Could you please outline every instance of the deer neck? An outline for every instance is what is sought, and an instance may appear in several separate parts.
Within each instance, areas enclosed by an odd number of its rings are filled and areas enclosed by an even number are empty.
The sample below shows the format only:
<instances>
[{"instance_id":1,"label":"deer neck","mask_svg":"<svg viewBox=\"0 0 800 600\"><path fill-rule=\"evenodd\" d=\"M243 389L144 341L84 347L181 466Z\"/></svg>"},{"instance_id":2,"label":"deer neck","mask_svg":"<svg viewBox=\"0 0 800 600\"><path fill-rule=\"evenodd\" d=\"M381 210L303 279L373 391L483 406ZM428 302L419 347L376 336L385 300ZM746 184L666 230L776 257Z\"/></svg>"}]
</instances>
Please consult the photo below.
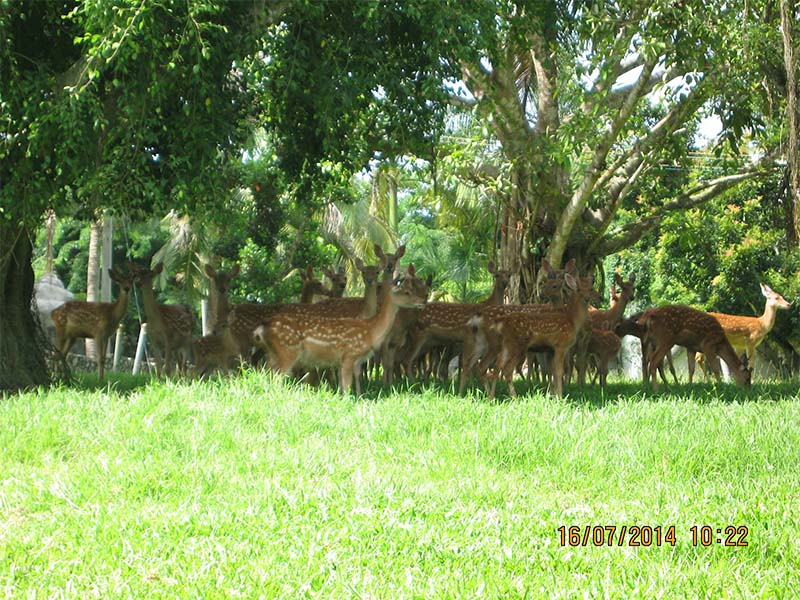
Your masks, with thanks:
<instances>
[{"instance_id":1,"label":"deer neck","mask_svg":"<svg viewBox=\"0 0 800 600\"><path fill-rule=\"evenodd\" d=\"M767 300L765 306L764 313L757 319L760 323L763 337L773 328L776 319L777 311L777 307L774 303Z\"/></svg>"},{"instance_id":2,"label":"deer neck","mask_svg":"<svg viewBox=\"0 0 800 600\"><path fill-rule=\"evenodd\" d=\"M156 300L152 286L146 286L141 288L144 307L148 320L148 325L150 328L154 327L156 322L161 323L161 316L158 310L158 304Z\"/></svg>"},{"instance_id":3,"label":"deer neck","mask_svg":"<svg viewBox=\"0 0 800 600\"><path fill-rule=\"evenodd\" d=\"M365 285L364 299L364 303L362 311L364 315L374 316L377 312L378 308L377 295L378 291L376 282L374 282Z\"/></svg>"},{"instance_id":4,"label":"deer neck","mask_svg":"<svg viewBox=\"0 0 800 600\"><path fill-rule=\"evenodd\" d=\"M122 289L117 299L112 305L111 316L115 323L119 323L125 315L128 307L129 291Z\"/></svg>"},{"instance_id":5,"label":"deer neck","mask_svg":"<svg viewBox=\"0 0 800 600\"><path fill-rule=\"evenodd\" d=\"M492 292L489 297L488 297L481 302L481 304L486 305L499 305L503 304L504 288L500 283L496 281L493 288Z\"/></svg>"},{"instance_id":6,"label":"deer neck","mask_svg":"<svg viewBox=\"0 0 800 600\"><path fill-rule=\"evenodd\" d=\"M611 329L621 320L628 302L628 298L623 294L617 301L613 303L606 313L606 319L608 322Z\"/></svg>"},{"instance_id":7,"label":"deer neck","mask_svg":"<svg viewBox=\"0 0 800 600\"><path fill-rule=\"evenodd\" d=\"M393 327L399 308L393 300L391 291L392 287L392 281L384 281L385 286L381 294L380 308L374 316L365 320L366 325L369 331L369 336L372 341L372 347L375 348L381 346Z\"/></svg>"},{"instance_id":8,"label":"deer neck","mask_svg":"<svg viewBox=\"0 0 800 600\"><path fill-rule=\"evenodd\" d=\"M583 295L579 292L575 292L567 305L565 310L573 324L576 331L582 328L588 317L588 309Z\"/></svg>"}]
</instances>

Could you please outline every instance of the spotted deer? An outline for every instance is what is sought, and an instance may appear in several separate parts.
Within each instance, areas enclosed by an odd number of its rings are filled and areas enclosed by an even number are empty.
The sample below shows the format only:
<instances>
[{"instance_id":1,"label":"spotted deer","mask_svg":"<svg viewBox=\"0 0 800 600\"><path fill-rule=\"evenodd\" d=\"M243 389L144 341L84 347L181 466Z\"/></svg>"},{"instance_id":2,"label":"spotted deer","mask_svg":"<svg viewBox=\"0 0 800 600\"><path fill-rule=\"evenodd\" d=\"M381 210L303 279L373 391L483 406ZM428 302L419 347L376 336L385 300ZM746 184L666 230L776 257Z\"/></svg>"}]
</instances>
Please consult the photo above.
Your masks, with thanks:
<instances>
[{"instance_id":1,"label":"spotted deer","mask_svg":"<svg viewBox=\"0 0 800 600\"><path fill-rule=\"evenodd\" d=\"M229 298L231 281L240 273L240 267L237 263L230 269L226 271L216 270L211 264L206 264L204 269L209 279L209 302L211 315L210 320L212 327L212 333L219 331L227 320L231 307Z\"/></svg>"},{"instance_id":2,"label":"spotted deer","mask_svg":"<svg viewBox=\"0 0 800 600\"><path fill-rule=\"evenodd\" d=\"M684 305L667 305L662 307L647 309L638 322L647 328L646 338L653 341L654 347L647 358L654 391L658 391L657 367L674 345L680 345L692 352L702 352L706 357L708 365L718 380L720 379L719 362L720 358L726 362L733 376L739 384L746 386L751 385L751 372L749 368L746 355L739 358L728 340L720 323L711 315Z\"/></svg>"},{"instance_id":3,"label":"spotted deer","mask_svg":"<svg viewBox=\"0 0 800 600\"><path fill-rule=\"evenodd\" d=\"M549 348L553 351L551 383L558 397L563 397L564 367L566 355L575 342L578 334L588 317L588 305L591 297L594 281L593 276L574 278L570 273L565 273L565 284L573 291L569 302L563 307L554 307L534 312L518 312L504 315L489 325L489 329L501 337L501 349L497 362L496 377L502 376L507 382L510 394L515 397L516 393L513 383L513 378L516 367L525 355L529 348ZM490 387L490 396L494 397L494 380Z\"/></svg>"},{"instance_id":4,"label":"spotted deer","mask_svg":"<svg viewBox=\"0 0 800 600\"><path fill-rule=\"evenodd\" d=\"M623 280L618 273L614 273L615 284L610 287L610 309L597 309L590 306L588 319L579 335L572 354L574 360L570 362L570 366L574 362L577 370L579 386L584 384L586 377L586 369L594 349L598 351L600 355L595 356L595 363L599 365L605 359L605 368L610 357L606 357L608 344L613 344L613 338L607 333L596 333L604 330L609 331L611 335L616 336L613 332L619 322L623 318L625 309L634 296L635 274L631 274L627 281ZM601 386L605 387L605 376L601 376Z\"/></svg>"},{"instance_id":5,"label":"spotted deer","mask_svg":"<svg viewBox=\"0 0 800 600\"><path fill-rule=\"evenodd\" d=\"M323 273L331 282L328 295L332 298L341 298L343 295L347 285L347 279L345 271L343 267L339 267L335 272L327 267L323 269Z\"/></svg>"},{"instance_id":6,"label":"spotted deer","mask_svg":"<svg viewBox=\"0 0 800 600\"><path fill-rule=\"evenodd\" d=\"M621 347L621 340L613 331L609 330L606 321L602 326L592 329L591 335L587 349L588 355L594 360L594 364L599 378L601 387L605 388L606 386L610 360L617 356Z\"/></svg>"},{"instance_id":7,"label":"spotted deer","mask_svg":"<svg viewBox=\"0 0 800 600\"><path fill-rule=\"evenodd\" d=\"M142 298L147 321L147 337L155 351L157 374L171 374L173 361L179 365L184 361L178 359L179 354L185 360L192 351L192 339L196 316L188 305L175 305L158 303L153 289L153 281L163 270L163 263L158 263L152 270L129 263L129 269L134 274L136 285L142 290Z\"/></svg>"},{"instance_id":8,"label":"spotted deer","mask_svg":"<svg viewBox=\"0 0 800 600\"><path fill-rule=\"evenodd\" d=\"M462 346L465 338L468 334L467 321L482 307L502 304L505 291L509 283L510 274L508 270L498 269L493 261L489 261L487 269L494 279L493 289L490 295L479 303L448 303L442 302L428 303L420 314L415 327L410 333L409 348L404 359L404 368L407 374L411 375L413 362L427 349L434 345Z\"/></svg>"},{"instance_id":9,"label":"spotted deer","mask_svg":"<svg viewBox=\"0 0 800 600\"><path fill-rule=\"evenodd\" d=\"M94 340L97 351L96 357L98 377L104 380L106 350L108 341L127 311L130 292L133 285L133 275L123 276L115 269L108 269L109 277L121 287L116 301L112 303L100 302L70 301L54 309L51 314L56 333L56 351L62 359L66 359L67 354L78 338L88 338Z\"/></svg>"},{"instance_id":10,"label":"spotted deer","mask_svg":"<svg viewBox=\"0 0 800 600\"><path fill-rule=\"evenodd\" d=\"M778 309L789 309L792 305L766 284L760 283L761 291L766 300L763 314L759 317L740 316L721 313L709 312L721 325L728 340L738 355L746 352L751 371L755 372L756 350L774 326ZM692 359L689 363L689 375L691 383L694 369L694 363ZM703 367L705 362L701 359L702 355L698 355L698 361Z\"/></svg>"},{"instance_id":11,"label":"spotted deer","mask_svg":"<svg viewBox=\"0 0 800 600\"><path fill-rule=\"evenodd\" d=\"M227 375L232 362L237 356L237 344L231 332L229 323L224 319L215 329L213 333L193 341L193 353L195 360L195 365L193 373L194 377L202 377L217 368Z\"/></svg>"},{"instance_id":12,"label":"spotted deer","mask_svg":"<svg viewBox=\"0 0 800 600\"><path fill-rule=\"evenodd\" d=\"M354 379L357 396L361 393L360 379L361 367L365 360L380 348L391 329L398 311L401 307L422 309L427 297L416 292L414 266L410 265L406 276L398 278L385 286L378 313L367 319L316 316L301 314L279 314L267 323L258 326L253 335L254 342L264 349L270 357L272 365L282 373L289 374L295 365L310 367L338 367L340 374L340 388L343 393L348 393Z\"/></svg>"},{"instance_id":13,"label":"spotted deer","mask_svg":"<svg viewBox=\"0 0 800 600\"><path fill-rule=\"evenodd\" d=\"M231 308L228 317L231 335L235 342L237 350L237 356L249 360L253 346L252 334L256 327L272 318L291 304L278 303L272 304L250 303L240 303ZM299 305L310 306L315 296L320 295L330 296L330 290L314 277L313 268L310 264L300 275L303 285L300 296Z\"/></svg>"},{"instance_id":14,"label":"spotted deer","mask_svg":"<svg viewBox=\"0 0 800 600\"><path fill-rule=\"evenodd\" d=\"M639 324L639 320L642 316L644 312L639 312L628 317L621 319L615 328L615 332L619 338L623 338L630 335L636 337L640 340L641 354L642 364L641 368L643 383L647 384L649 380L649 368L648 357L652 350L653 341L646 338L647 329L644 325ZM665 356L665 358L675 383L679 382L673 363L672 355L669 351ZM656 368L663 383L667 384L667 380L664 370L663 360Z\"/></svg>"},{"instance_id":15,"label":"spotted deer","mask_svg":"<svg viewBox=\"0 0 800 600\"><path fill-rule=\"evenodd\" d=\"M378 266L365 265L360 258L355 258L356 267L361 273L364 284L364 293L363 297L343 298L332 298L306 306L302 308L305 312L327 316L368 318L376 314L378 306L378 280L385 267L386 258L382 259ZM282 313L292 309L292 305L288 305Z\"/></svg>"}]
</instances>

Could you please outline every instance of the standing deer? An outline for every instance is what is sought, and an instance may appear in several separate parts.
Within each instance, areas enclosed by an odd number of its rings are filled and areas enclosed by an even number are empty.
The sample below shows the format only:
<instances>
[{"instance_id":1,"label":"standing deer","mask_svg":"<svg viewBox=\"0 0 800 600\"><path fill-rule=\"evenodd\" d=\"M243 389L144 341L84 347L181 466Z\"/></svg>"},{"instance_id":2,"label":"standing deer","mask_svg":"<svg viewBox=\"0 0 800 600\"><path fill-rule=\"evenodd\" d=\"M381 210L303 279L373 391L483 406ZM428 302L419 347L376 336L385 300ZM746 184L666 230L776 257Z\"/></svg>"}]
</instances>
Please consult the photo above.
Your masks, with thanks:
<instances>
[{"instance_id":1,"label":"standing deer","mask_svg":"<svg viewBox=\"0 0 800 600\"><path fill-rule=\"evenodd\" d=\"M228 317L230 328L230 333L235 341L237 350L237 356L249 360L253 343L252 334L256 327L272 318L291 304L276 303L272 304L250 303L240 303L231 308ZM303 283L299 303L309 307L316 295L330 295L330 290L324 287L322 283L314 277L313 268L310 264L305 272L301 272L300 276Z\"/></svg>"},{"instance_id":2,"label":"standing deer","mask_svg":"<svg viewBox=\"0 0 800 600\"><path fill-rule=\"evenodd\" d=\"M347 394L355 378L356 395L361 395L360 380L361 366L365 360L380 348L392 327L400 307L421 309L426 301L426 295L420 295L415 284L415 270L412 264L408 269L407 275L385 285L380 308L377 314L368 319L325 317L302 314L279 314L269 322L258 326L253 335L254 342L266 350L278 371L288 374L295 365L300 364L309 367L336 366L340 372L340 390Z\"/></svg>"},{"instance_id":3,"label":"standing deer","mask_svg":"<svg viewBox=\"0 0 800 600\"><path fill-rule=\"evenodd\" d=\"M564 273L565 283L573 291L567 306L532 312L520 312L508 314L499 318L489 327L495 333L501 337L501 350L497 363L496 373L503 376L507 382L510 394L516 397L516 391L513 385L513 377L516 367L525 355L529 348L549 348L553 350L552 370L552 384L558 397L563 397L564 369L566 354L576 341L578 333L588 317L588 306L592 292L594 281L592 276L576 278L569 273ZM490 395L494 396L494 382L490 390Z\"/></svg>"},{"instance_id":4,"label":"standing deer","mask_svg":"<svg viewBox=\"0 0 800 600\"><path fill-rule=\"evenodd\" d=\"M77 338L89 338L94 340L97 351L96 359L99 379L103 381L105 368L105 358L108 339L115 330L127 311L130 291L133 285L133 276L123 276L115 269L108 269L109 277L120 286L120 293L115 303L76 301L70 301L53 310L51 316L56 332L56 350L64 360Z\"/></svg>"},{"instance_id":5,"label":"standing deer","mask_svg":"<svg viewBox=\"0 0 800 600\"><path fill-rule=\"evenodd\" d=\"M654 348L648 357L649 369L654 391L658 391L658 380L655 373L662 360L674 345L680 345L692 352L701 352L706 356L709 367L717 379L720 380L719 357L726 362L733 376L739 384L746 386L751 385L751 372L748 366L746 354L739 358L728 340L720 323L711 315L684 305L667 305L662 307L647 309L639 320L639 324L644 325L647 329L646 339L654 341Z\"/></svg>"},{"instance_id":6,"label":"standing deer","mask_svg":"<svg viewBox=\"0 0 800 600\"><path fill-rule=\"evenodd\" d=\"M649 368L648 357L652 350L653 341L646 338L647 330L645 326L638 323L643 314L643 311L620 320L615 329L615 333L621 338L630 335L638 338L640 341L642 365L641 368L643 383L648 383L649 379ZM674 380L677 384L678 378L673 364L672 354L668 352L665 357ZM663 383L667 384L667 380L664 370L663 361L656 367Z\"/></svg>"},{"instance_id":7,"label":"standing deer","mask_svg":"<svg viewBox=\"0 0 800 600\"><path fill-rule=\"evenodd\" d=\"M763 314L759 317L739 316L721 313L709 312L721 325L730 344L738 354L746 352L751 371L755 373L756 350L774 326L778 309L789 309L792 305L766 284L760 283L761 291L766 300ZM691 382L694 370L694 360L689 360L689 377ZM699 356L698 361L703 366Z\"/></svg>"},{"instance_id":8,"label":"standing deer","mask_svg":"<svg viewBox=\"0 0 800 600\"><path fill-rule=\"evenodd\" d=\"M227 320L231 308L229 298L231 281L240 273L240 268L239 264L235 264L232 268L227 271L215 270L211 264L205 264L205 271L210 283L209 288L209 299L211 318L212 332L217 332Z\"/></svg>"},{"instance_id":9,"label":"standing deer","mask_svg":"<svg viewBox=\"0 0 800 600\"><path fill-rule=\"evenodd\" d=\"M480 307L487 306L501 305L510 277L509 271L498 269L493 261L489 261L487 269L495 280L491 294L479 303L448 303L442 302L428 303L420 314L417 323L410 336L409 347L404 360L405 371L410 376L412 372L412 366L417 357L429 347L442 344L449 348L456 346L462 346L468 331L467 323ZM444 360L447 361L447 353Z\"/></svg>"},{"instance_id":10,"label":"standing deer","mask_svg":"<svg viewBox=\"0 0 800 600\"><path fill-rule=\"evenodd\" d=\"M157 374L171 374L173 359L180 365L183 361L178 360L179 354L184 359L192 352L192 338L195 322L195 316L189 305L174 305L157 303L153 287L153 281L163 270L163 263L158 263L152 270L129 263L129 268L134 275L137 286L141 289L144 308L147 319L147 333L155 352Z\"/></svg>"},{"instance_id":11,"label":"standing deer","mask_svg":"<svg viewBox=\"0 0 800 600\"><path fill-rule=\"evenodd\" d=\"M229 371L231 361L237 357L237 344L230 330L230 324L226 321L222 321L212 334L207 335L193 342L193 352L195 359L195 366L193 374L196 377L201 377L216 368L221 370L227 375Z\"/></svg>"}]
</instances>

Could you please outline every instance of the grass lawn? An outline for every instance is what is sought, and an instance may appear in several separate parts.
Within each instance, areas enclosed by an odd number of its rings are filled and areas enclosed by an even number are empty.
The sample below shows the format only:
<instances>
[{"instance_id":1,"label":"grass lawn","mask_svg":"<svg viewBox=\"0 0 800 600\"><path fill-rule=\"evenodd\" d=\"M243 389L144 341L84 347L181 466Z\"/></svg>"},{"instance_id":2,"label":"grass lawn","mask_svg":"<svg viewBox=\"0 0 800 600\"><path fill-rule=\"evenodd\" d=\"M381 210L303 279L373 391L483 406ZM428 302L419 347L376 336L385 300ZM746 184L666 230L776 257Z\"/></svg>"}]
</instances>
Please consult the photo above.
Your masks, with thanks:
<instances>
[{"instance_id":1,"label":"grass lawn","mask_svg":"<svg viewBox=\"0 0 800 600\"><path fill-rule=\"evenodd\" d=\"M0 596L4 598L578 598L794 598L800 589L800 400L796 384L766 384L747 392L729 385L672 386L659 395L645 394L639 384L615 383L604 397L596 389L584 396L573 387L564 401L534 393L512 402L490 402L480 393L461 398L435 386L384 392L373 388L367 398L355 399L277 381L258 372L227 380L189 383L121 379L111 386L80 390L64 388L0 400ZM582 545L562 545L559 527L575 525L582 541L586 526L616 526L614 543L607 546L609 530L598 530L606 546ZM618 544L622 526L661 527L660 545L653 530L651 547ZM747 526L747 534L731 538L748 546L724 547L726 526ZM692 526L711 526L711 546L693 543ZM665 539L674 525L674 545Z\"/></svg>"}]
</instances>

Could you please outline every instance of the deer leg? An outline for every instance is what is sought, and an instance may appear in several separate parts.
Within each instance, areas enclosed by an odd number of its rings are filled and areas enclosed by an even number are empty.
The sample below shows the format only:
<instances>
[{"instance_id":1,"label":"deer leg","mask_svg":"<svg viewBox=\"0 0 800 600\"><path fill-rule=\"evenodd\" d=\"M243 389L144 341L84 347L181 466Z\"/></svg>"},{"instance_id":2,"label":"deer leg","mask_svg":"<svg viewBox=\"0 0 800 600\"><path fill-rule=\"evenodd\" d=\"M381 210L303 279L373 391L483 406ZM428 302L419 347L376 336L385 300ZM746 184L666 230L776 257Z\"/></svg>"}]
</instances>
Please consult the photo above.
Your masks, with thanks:
<instances>
[{"instance_id":1,"label":"deer leg","mask_svg":"<svg viewBox=\"0 0 800 600\"><path fill-rule=\"evenodd\" d=\"M100 336L96 336L92 339L94 339L96 349L97 357L98 376L102 382L104 378L105 364L106 344L106 340Z\"/></svg>"},{"instance_id":2,"label":"deer leg","mask_svg":"<svg viewBox=\"0 0 800 600\"><path fill-rule=\"evenodd\" d=\"M697 357L697 353L688 349L686 350L687 358L687 362L688 378L689 384L693 384L693 378L695 370L696 361Z\"/></svg>"},{"instance_id":3,"label":"deer leg","mask_svg":"<svg viewBox=\"0 0 800 600\"><path fill-rule=\"evenodd\" d=\"M347 395L350 391L353 381L353 375L354 365L353 360L349 358L344 358L340 368L341 390L344 395ZM357 378L356 394L360 396L360 385Z\"/></svg>"},{"instance_id":4,"label":"deer leg","mask_svg":"<svg viewBox=\"0 0 800 600\"><path fill-rule=\"evenodd\" d=\"M648 358L649 364L649 376L652 381L654 393L658 391L658 382L657 373L658 367L666 356L670 356L671 345L658 345Z\"/></svg>"},{"instance_id":5,"label":"deer leg","mask_svg":"<svg viewBox=\"0 0 800 600\"><path fill-rule=\"evenodd\" d=\"M552 377L553 381L552 383L555 387L556 394L559 398L563 398L564 374L565 350L561 348L554 348L554 353L552 365Z\"/></svg>"}]
</instances>

